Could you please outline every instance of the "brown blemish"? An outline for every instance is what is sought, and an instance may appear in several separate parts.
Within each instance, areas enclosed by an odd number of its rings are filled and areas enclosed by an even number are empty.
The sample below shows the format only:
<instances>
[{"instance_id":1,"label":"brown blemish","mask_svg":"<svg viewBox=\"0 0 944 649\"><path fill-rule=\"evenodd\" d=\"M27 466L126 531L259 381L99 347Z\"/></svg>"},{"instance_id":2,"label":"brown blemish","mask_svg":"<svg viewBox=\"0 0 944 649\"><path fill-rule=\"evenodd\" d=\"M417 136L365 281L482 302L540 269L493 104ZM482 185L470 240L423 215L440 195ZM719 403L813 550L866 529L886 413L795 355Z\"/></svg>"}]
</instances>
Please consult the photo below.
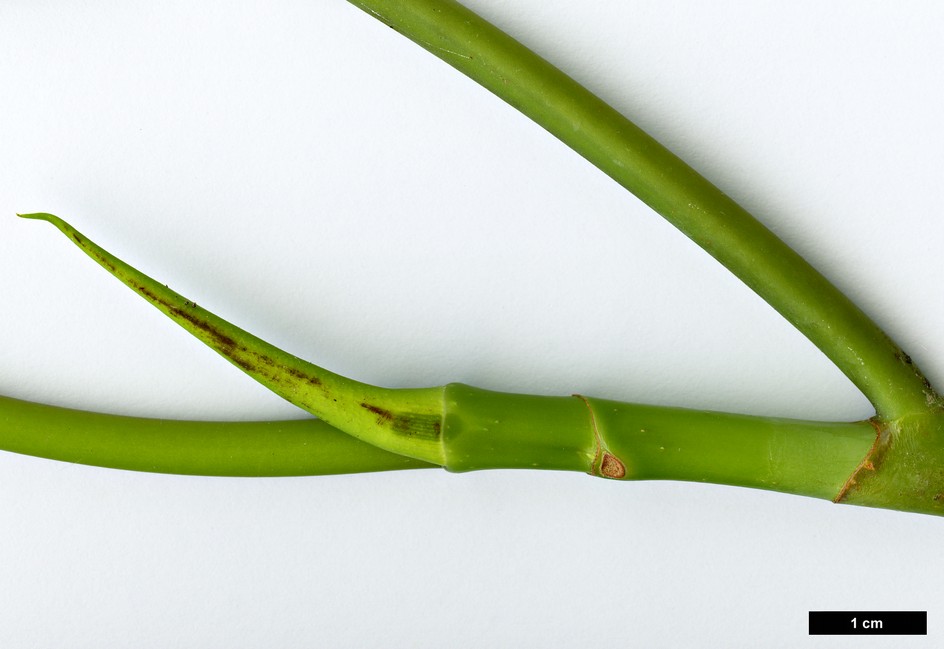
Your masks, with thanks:
<instances>
[{"instance_id":1,"label":"brown blemish","mask_svg":"<svg viewBox=\"0 0 944 649\"><path fill-rule=\"evenodd\" d=\"M251 363L242 358L234 357L230 357L231 362L232 362L242 369L247 372L256 372L257 370L255 366Z\"/></svg>"},{"instance_id":2,"label":"brown blemish","mask_svg":"<svg viewBox=\"0 0 944 649\"><path fill-rule=\"evenodd\" d=\"M388 426L396 433L410 437L434 439L439 439L441 435L441 419L435 415L426 415L413 413L409 414L397 414L387 409L363 401L359 406L378 416L376 422L380 426Z\"/></svg>"},{"instance_id":3,"label":"brown blemish","mask_svg":"<svg viewBox=\"0 0 944 649\"><path fill-rule=\"evenodd\" d=\"M314 386L319 387L323 386L323 381L319 378L308 374L296 368L292 367L287 370L291 376L297 379L303 380ZM366 404L361 404L362 407L367 407ZM270 358L268 362L272 362Z\"/></svg>"},{"instance_id":4,"label":"brown blemish","mask_svg":"<svg viewBox=\"0 0 944 649\"><path fill-rule=\"evenodd\" d=\"M169 314L175 317L186 320L195 327L203 331L212 337L218 348L223 348L227 354L232 353L232 350L237 348L237 343L233 338L219 330L217 327L202 319L182 309L170 305L163 301L162 302L168 310ZM245 348L240 346L238 349L242 350Z\"/></svg>"},{"instance_id":5,"label":"brown blemish","mask_svg":"<svg viewBox=\"0 0 944 649\"><path fill-rule=\"evenodd\" d=\"M359 406L377 415L377 424L384 424L390 422L394 419L393 413L386 409L381 408L372 404L362 402Z\"/></svg>"},{"instance_id":6,"label":"brown blemish","mask_svg":"<svg viewBox=\"0 0 944 649\"><path fill-rule=\"evenodd\" d=\"M77 245L85 251L103 266L107 268L112 274L117 275L117 266L109 259L107 254L94 245L88 245L85 239L77 232L70 228L68 234L74 241Z\"/></svg>"},{"instance_id":7,"label":"brown blemish","mask_svg":"<svg viewBox=\"0 0 944 649\"><path fill-rule=\"evenodd\" d=\"M164 303L151 290L144 286L133 282L131 282L131 286L149 300L153 302Z\"/></svg>"},{"instance_id":8,"label":"brown blemish","mask_svg":"<svg viewBox=\"0 0 944 649\"><path fill-rule=\"evenodd\" d=\"M301 380L321 390L326 398L331 396L320 378L308 374L294 367L285 367L266 354L249 349L221 330L218 326L191 312L199 308L196 302L184 299L183 308L160 296L146 286L129 279L128 284L172 318L189 322L195 328L205 333L209 340L203 340L213 348L247 373L258 376L259 380L265 379L274 383L284 383L283 378L276 372L266 371L265 367L284 369L294 379ZM393 413L387 413L392 419Z\"/></svg>"},{"instance_id":9,"label":"brown blemish","mask_svg":"<svg viewBox=\"0 0 944 649\"><path fill-rule=\"evenodd\" d=\"M608 452L604 453L601 465L601 475L604 477L614 479L621 479L625 477L626 471L624 464L614 455Z\"/></svg>"},{"instance_id":10,"label":"brown blemish","mask_svg":"<svg viewBox=\"0 0 944 649\"><path fill-rule=\"evenodd\" d=\"M843 485L837 495L833 500L834 504L842 501L848 493L857 483L856 479L862 471L866 470L871 471L875 471L875 462L880 462L879 452L884 435L884 431L879 423L873 419L868 420L876 432L876 437L868 452Z\"/></svg>"},{"instance_id":11,"label":"brown blemish","mask_svg":"<svg viewBox=\"0 0 944 649\"><path fill-rule=\"evenodd\" d=\"M100 264L104 266L113 274L117 274L117 269L115 265L105 256L99 253L92 251L94 257Z\"/></svg>"},{"instance_id":12,"label":"brown blemish","mask_svg":"<svg viewBox=\"0 0 944 649\"><path fill-rule=\"evenodd\" d=\"M209 335L215 348L228 357L233 357L234 350L245 351L245 347L240 345L230 336L219 330L216 326L186 310L172 304L167 300L159 296L145 286L131 281L131 286L151 302L162 307L171 317L188 321L196 328ZM185 300L185 308L196 308L196 303ZM244 365L237 363L245 369Z\"/></svg>"}]
</instances>

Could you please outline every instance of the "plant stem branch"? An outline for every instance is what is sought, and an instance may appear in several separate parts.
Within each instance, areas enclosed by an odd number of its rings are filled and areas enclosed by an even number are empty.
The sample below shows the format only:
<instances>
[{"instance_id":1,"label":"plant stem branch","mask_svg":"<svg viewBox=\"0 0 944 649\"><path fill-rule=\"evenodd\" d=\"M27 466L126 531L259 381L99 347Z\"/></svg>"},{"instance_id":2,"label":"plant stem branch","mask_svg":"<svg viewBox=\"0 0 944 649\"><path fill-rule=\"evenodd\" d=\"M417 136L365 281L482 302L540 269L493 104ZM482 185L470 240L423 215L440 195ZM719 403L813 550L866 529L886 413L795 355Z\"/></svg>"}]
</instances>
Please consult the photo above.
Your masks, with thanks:
<instances>
[{"instance_id":1,"label":"plant stem branch","mask_svg":"<svg viewBox=\"0 0 944 649\"><path fill-rule=\"evenodd\" d=\"M837 423L772 418L618 402L580 396L552 397L497 393L458 384L447 385L443 429L448 469L458 471L494 468L541 468L577 470L608 478L630 480L678 480L750 487L834 500L875 441L877 432L869 422Z\"/></svg>"},{"instance_id":2,"label":"plant stem branch","mask_svg":"<svg viewBox=\"0 0 944 649\"><path fill-rule=\"evenodd\" d=\"M578 470L613 479L680 479L746 486L916 512L944 515L944 415L937 396L909 358L859 309L789 247L713 185L622 116L544 60L451 0L351 0L483 84L546 128L655 209L737 275L817 345L872 401L879 415L870 422L830 423L765 418L621 403L583 397L544 397L497 393L457 384L436 388L389 390L347 379L295 357L223 320L111 255L52 214L25 215L51 222L94 260L177 323L263 385L327 422L229 424L140 420L77 412L0 398L0 449L122 468L216 475L286 475L376 470L437 465L456 471L503 467ZM285 451L310 444L315 456ZM329 425L361 440L341 438Z\"/></svg>"},{"instance_id":3,"label":"plant stem branch","mask_svg":"<svg viewBox=\"0 0 944 649\"><path fill-rule=\"evenodd\" d=\"M151 419L96 413L0 397L0 449L43 458L118 469L164 473L218 476L292 476L355 473L431 467L435 465L384 451L340 431L317 419L253 422L224 422Z\"/></svg>"},{"instance_id":4,"label":"plant stem branch","mask_svg":"<svg viewBox=\"0 0 944 649\"><path fill-rule=\"evenodd\" d=\"M938 400L925 378L901 349L877 325L798 254L718 188L619 113L554 66L488 22L452 0L348 0L468 76L528 116L658 212L742 280L822 350L874 405L880 417L887 420L926 410Z\"/></svg>"},{"instance_id":5,"label":"plant stem branch","mask_svg":"<svg viewBox=\"0 0 944 649\"><path fill-rule=\"evenodd\" d=\"M870 423L835 424L743 416L614 402L578 396L558 397L499 393L457 384L419 390L389 390L348 380L293 356L227 322L123 262L52 214L30 215L53 224L100 265L181 326L265 386L315 415L329 414L338 429L393 453L424 454L451 471L464 471L488 468L535 468L579 471L614 479L668 479L704 481L769 489L834 499L875 443L875 433ZM228 471L224 444L211 471ZM117 438L105 442L103 459L108 463L108 448L125 452ZM167 440L157 442L155 455L161 457L168 444ZM195 456L212 463L212 453L199 450Z\"/></svg>"},{"instance_id":6,"label":"plant stem branch","mask_svg":"<svg viewBox=\"0 0 944 649\"><path fill-rule=\"evenodd\" d=\"M631 480L665 479L738 485L828 499L836 498L844 481L875 439L869 422L843 423L809 422L725 414L570 397L544 397L504 394L453 384L447 387L444 432L449 470L462 471L496 468L532 468L580 471L604 477ZM226 422L150 419L89 412L0 397L0 449L55 460L117 469L176 474L241 477L323 475L439 467L379 449L315 419L253 422ZM893 498L884 506L896 507Z\"/></svg>"}]
</instances>

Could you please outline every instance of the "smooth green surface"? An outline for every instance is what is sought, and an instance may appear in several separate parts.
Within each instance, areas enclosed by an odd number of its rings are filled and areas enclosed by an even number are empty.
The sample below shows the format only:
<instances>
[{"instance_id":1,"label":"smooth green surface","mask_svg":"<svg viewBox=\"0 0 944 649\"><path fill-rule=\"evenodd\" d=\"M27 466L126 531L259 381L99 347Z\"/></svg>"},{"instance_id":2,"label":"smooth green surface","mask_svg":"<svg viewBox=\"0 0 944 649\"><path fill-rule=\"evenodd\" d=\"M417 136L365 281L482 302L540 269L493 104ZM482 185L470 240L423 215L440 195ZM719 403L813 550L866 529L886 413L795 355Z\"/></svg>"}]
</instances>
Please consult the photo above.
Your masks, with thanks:
<instances>
[{"instance_id":1,"label":"smooth green surface","mask_svg":"<svg viewBox=\"0 0 944 649\"><path fill-rule=\"evenodd\" d=\"M434 467L434 465L384 451L347 435L316 419L260 422L209 422L153 419L111 415L57 407L0 396L0 449L23 454L68 462L147 472L221 476L280 476L337 474Z\"/></svg>"},{"instance_id":2,"label":"smooth green surface","mask_svg":"<svg viewBox=\"0 0 944 649\"><path fill-rule=\"evenodd\" d=\"M624 403L588 398L593 408L600 435L608 449L625 463L627 479L676 479L751 487L830 499L836 498L846 481L865 456L876 439L876 431L868 422L838 423L755 417L733 414Z\"/></svg>"},{"instance_id":3,"label":"smooth green surface","mask_svg":"<svg viewBox=\"0 0 944 649\"><path fill-rule=\"evenodd\" d=\"M937 397L908 356L841 292L757 220L706 179L623 116L558 69L480 17L452 0L349 0L465 74L531 118L654 209L734 273L811 340L863 391L883 418L892 419L923 410Z\"/></svg>"},{"instance_id":4,"label":"smooth green surface","mask_svg":"<svg viewBox=\"0 0 944 649\"><path fill-rule=\"evenodd\" d=\"M494 468L529 468L573 470L628 480L666 479L725 484L771 490L834 500L876 440L876 430L869 422L839 423L770 418L617 402L580 396L543 397L497 393L459 384L447 385L444 429L447 469L458 471Z\"/></svg>"},{"instance_id":5,"label":"smooth green surface","mask_svg":"<svg viewBox=\"0 0 944 649\"><path fill-rule=\"evenodd\" d=\"M576 397L554 397L499 393L460 384L449 384L444 393L443 437L445 449L445 467L455 472L497 468L526 468L571 470L589 472L594 454L594 438L586 405Z\"/></svg>"}]
</instances>

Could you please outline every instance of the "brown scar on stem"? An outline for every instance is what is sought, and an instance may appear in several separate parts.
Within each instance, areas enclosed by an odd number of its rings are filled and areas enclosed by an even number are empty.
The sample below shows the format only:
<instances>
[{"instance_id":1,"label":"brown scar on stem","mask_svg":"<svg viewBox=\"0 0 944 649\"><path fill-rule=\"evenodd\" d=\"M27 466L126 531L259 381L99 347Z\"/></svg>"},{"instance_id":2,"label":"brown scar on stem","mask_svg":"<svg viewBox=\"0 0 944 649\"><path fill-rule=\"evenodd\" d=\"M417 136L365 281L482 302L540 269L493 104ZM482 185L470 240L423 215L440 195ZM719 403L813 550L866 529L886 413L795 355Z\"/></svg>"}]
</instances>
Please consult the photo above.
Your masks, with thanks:
<instances>
[{"instance_id":1,"label":"brown scar on stem","mask_svg":"<svg viewBox=\"0 0 944 649\"><path fill-rule=\"evenodd\" d=\"M117 269L114 263L113 263L106 257L96 252L93 252L94 257L100 264L104 266L113 274L117 273ZM81 246L81 240L78 238L76 238L77 243Z\"/></svg>"},{"instance_id":2,"label":"brown scar on stem","mask_svg":"<svg viewBox=\"0 0 944 649\"><path fill-rule=\"evenodd\" d=\"M192 312L199 308L195 301L179 296L183 303L181 307L177 300L171 300L158 295L145 284L138 281L123 269L119 269L114 261L104 252L84 238L80 233L69 227L68 232L71 239L104 267L173 319L187 321L195 328L203 332L207 337L202 340L241 369L249 374L264 378L274 383L285 384L287 379L276 371L266 371L266 367L283 369L296 380L301 380L321 390L325 398L332 398L321 379L291 367L286 367L265 353L247 348L206 319Z\"/></svg>"},{"instance_id":3,"label":"brown scar on stem","mask_svg":"<svg viewBox=\"0 0 944 649\"><path fill-rule=\"evenodd\" d=\"M441 437L441 421L434 417L413 414L401 415L395 413L388 409L366 402L361 402L359 406L378 416L376 422L379 426L388 426L396 433L413 437L422 437L436 439Z\"/></svg>"},{"instance_id":4,"label":"brown scar on stem","mask_svg":"<svg viewBox=\"0 0 944 649\"><path fill-rule=\"evenodd\" d=\"M171 317L187 320L195 327L208 334L214 341L217 347L229 356L234 349L245 350L243 346L238 346L234 339L220 331L208 322L174 305L157 295L147 287L131 280L131 286L151 302L163 306ZM188 300L187 305L191 304Z\"/></svg>"},{"instance_id":5,"label":"brown scar on stem","mask_svg":"<svg viewBox=\"0 0 944 649\"><path fill-rule=\"evenodd\" d=\"M70 228L68 234L75 242L78 246L84 250L94 258L101 265L105 267L113 274L117 273L116 265L104 254L94 247L87 246L84 238L76 231Z\"/></svg>"},{"instance_id":6,"label":"brown scar on stem","mask_svg":"<svg viewBox=\"0 0 944 649\"><path fill-rule=\"evenodd\" d=\"M199 308L195 302L184 298L184 307L182 308L163 298L144 285L129 278L127 283L148 300L159 307L172 318L186 321L209 336L209 345L245 372L264 378L274 383L284 384L283 377L276 373L265 371L262 365L273 368L284 368L289 375L295 379L304 381L321 390L325 398L332 398L321 379L310 375L296 368L282 366L268 355L247 348L206 320L187 310ZM254 363L250 356L256 358ZM275 391L281 394L281 389Z\"/></svg>"},{"instance_id":7,"label":"brown scar on stem","mask_svg":"<svg viewBox=\"0 0 944 649\"><path fill-rule=\"evenodd\" d=\"M256 367L249 362L241 358L230 356L231 361L242 369L247 372L252 372L256 371Z\"/></svg>"},{"instance_id":8,"label":"brown scar on stem","mask_svg":"<svg viewBox=\"0 0 944 649\"><path fill-rule=\"evenodd\" d=\"M132 281L132 286L145 297L152 302L163 306L171 317L187 320L195 327L206 333L212 338L214 346L235 364L247 372L258 372L258 368L247 360L238 356L236 351L247 351L245 347L238 345L234 339L220 331L208 322L172 304L157 295L145 286ZM265 362L270 365L274 364L270 357L257 355ZM185 305L190 308L197 308L195 303L185 300Z\"/></svg>"},{"instance_id":9,"label":"brown scar on stem","mask_svg":"<svg viewBox=\"0 0 944 649\"><path fill-rule=\"evenodd\" d=\"M613 479L623 479L627 473L624 463L616 456L604 448L602 437L600 436L594 413L588 400L583 395L575 394L573 396L579 398L586 406L589 412L592 431L594 438L594 454L589 473L596 476Z\"/></svg>"},{"instance_id":10,"label":"brown scar on stem","mask_svg":"<svg viewBox=\"0 0 944 649\"><path fill-rule=\"evenodd\" d=\"M386 423L393 420L393 414L391 411L363 401L359 406L377 415L378 423Z\"/></svg>"},{"instance_id":11,"label":"brown scar on stem","mask_svg":"<svg viewBox=\"0 0 944 649\"><path fill-rule=\"evenodd\" d=\"M624 464L614 455L608 452L605 452L601 464L601 473L603 477L615 479L621 479L625 477L626 471Z\"/></svg>"},{"instance_id":12,"label":"brown scar on stem","mask_svg":"<svg viewBox=\"0 0 944 649\"><path fill-rule=\"evenodd\" d=\"M880 424L873 419L868 420L876 432L876 437L871 447L861 462L853 471L841 488L839 492L832 502L839 503L844 499L849 492L856 484L856 479L862 471L875 471L875 466L876 456L881 444L884 432Z\"/></svg>"},{"instance_id":13,"label":"brown scar on stem","mask_svg":"<svg viewBox=\"0 0 944 649\"><path fill-rule=\"evenodd\" d=\"M320 378L309 375L296 368L289 368L288 373L293 377L301 380L305 380L312 385L317 386L322 386L322 381ZM363 406L365 404L360 404Z\"/></svg>"}]
</instances>

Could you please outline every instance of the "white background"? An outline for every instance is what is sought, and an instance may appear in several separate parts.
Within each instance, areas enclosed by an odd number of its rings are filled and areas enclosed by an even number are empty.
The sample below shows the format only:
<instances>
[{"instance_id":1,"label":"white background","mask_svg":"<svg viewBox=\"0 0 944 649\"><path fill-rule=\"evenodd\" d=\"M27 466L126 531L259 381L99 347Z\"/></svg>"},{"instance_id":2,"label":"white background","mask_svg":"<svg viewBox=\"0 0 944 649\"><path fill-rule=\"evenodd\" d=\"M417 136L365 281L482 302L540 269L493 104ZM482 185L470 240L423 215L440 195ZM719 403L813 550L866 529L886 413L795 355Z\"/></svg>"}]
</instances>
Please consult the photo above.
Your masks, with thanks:
<instances>
[{"instance_id":1,"label":"white background","mask_svg":"<svg viewBox=\"0 0 944 649\"><path fill-rule=\"evenodd\" d=\"M302 357L362 380L393 387L458 382L511 391L596 396L748 413L842 420L870 417L870 405L826 359L759 299L674 229L538 127L421 49L341 0L64 2L7 0L0 11L0 394L62 405L134 415L238 420L300 417L300 413L236 371L113 280L47 224L17 220L14 212L53 211L120 256L228 319ZM6 647L652 647L853 647L852 638L807 638L809 609L929 610L930 636L904 640L874 638L860 646L941 646L944 614L943 520L735 488L677 483L614 483L575 474L502 471L455 475L438 471L285 479L221 479L152 475L92 468L2 453L0 457L0 646ZM730 2L469 0L473 7L602 95L744 204L845 290L904 346L937 385L944 385L942 273L944 182L944 4L928 2Z\"/></svg>"}]
</instances>

